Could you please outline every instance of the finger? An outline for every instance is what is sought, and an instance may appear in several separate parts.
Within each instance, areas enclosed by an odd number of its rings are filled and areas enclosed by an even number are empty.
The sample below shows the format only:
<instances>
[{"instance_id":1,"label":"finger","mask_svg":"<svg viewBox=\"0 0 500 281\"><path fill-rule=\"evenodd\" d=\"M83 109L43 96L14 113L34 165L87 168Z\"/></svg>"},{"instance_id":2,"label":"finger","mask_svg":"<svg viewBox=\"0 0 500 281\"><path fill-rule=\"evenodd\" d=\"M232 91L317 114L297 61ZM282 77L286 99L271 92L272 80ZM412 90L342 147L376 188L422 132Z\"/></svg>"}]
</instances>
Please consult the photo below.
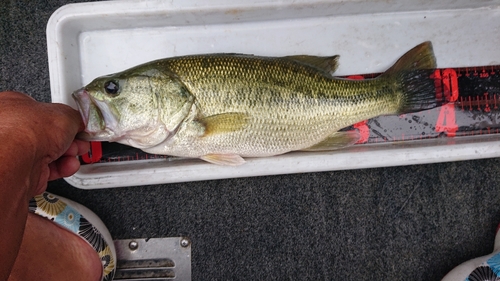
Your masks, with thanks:
<instances>
[{"instance_id":1,"label":"finger","mask_svg":"<svg viewBox=\"0 0 500 281\"><path fill-rule=\"evenodd\" d=\"M65 156L78 156L82 155L86 153L90 150L90 143L87 141L78 140L74 139L67 151L62 155Z\"/></svg>"},{"instance_id":2,"label":"finger","mask_svg":"<svg viewBox=\"0 0 500 281\"><path fill-rule=\"evenodd\" d=\"M76 110L67 105L63 104L47 103L40 103L36 105L46 112L45 113L51 117L53 121L51 125L54 131L58 132L66 138L70 136L72 140L76 134L80 131L84 129L84 125L80 113Z\"/></svg>"},{"instance_id":3,"label":"finger","mask_svg":"<svg viewBox=\"0 0 500 281\"><path fill-rule=\"evenodd\" d=\"M80 166L80 163L76 157L72 156L64 156L49 164L50 174L48 178L49 181L65 177L68 177L72 175L77 172Z\"/></svg>"},{"instance_id":4,"label":"finger","mask_svg":"<svg viewBox=\"0 0 500 281\"><path fill-rule=\"evenodd\" d=\"M74 141L77 145L78 146L78 150L77 155L80 156L84 154L89 152L90 148L90 142L86 141L80 140L75 139Z\"/></svg>"},{"instance_id":5,"label":"finger","mask_svg":"<svg viewBox=\"0 0 500 281\"><path fill-rule=\"evenodd\" d=\"M64 156L77 156L79 148L78 149L78 145L74 140L70 145L70 146L67 150L63 155Z\"/></svg>"},{"instance_id":6,"label":"finger","mask_svg":"<svg viewBox=\"0 0 500 281\"><path fill-rule=\"evenodd\" d=\"M77 124L77 132L81 132L85 129L85 125L81 116L80 112L69 106L64 104L54 103L50 104L50 105L55 107L57 111L70 118L74 124Z\"/></svg>"}]
</instances>

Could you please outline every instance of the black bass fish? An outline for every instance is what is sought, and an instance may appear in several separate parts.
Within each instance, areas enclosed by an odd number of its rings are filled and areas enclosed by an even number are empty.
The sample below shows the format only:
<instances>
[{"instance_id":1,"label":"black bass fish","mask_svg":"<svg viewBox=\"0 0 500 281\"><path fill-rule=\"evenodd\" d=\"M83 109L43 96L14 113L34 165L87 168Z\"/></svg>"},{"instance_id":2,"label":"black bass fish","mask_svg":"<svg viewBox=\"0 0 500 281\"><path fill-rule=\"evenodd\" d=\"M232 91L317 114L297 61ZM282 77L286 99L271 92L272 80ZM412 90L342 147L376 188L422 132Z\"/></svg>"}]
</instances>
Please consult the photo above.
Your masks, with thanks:
<instances>
[{"instance_id":1,"label":"black bass fish","mask_svg":"<svg viewBox=\"0 0 500 281\"><path fill-rule=\"evenodd\" d=\"M317 151L337 149L354 144L360 136L354 132L338 132L343 128L364 120L382 115L410 113L436 107L434 80L429 78L436 65L431 43L424 42L406 53L387 71L375 79L357 80L340 79L332 76L338 65L338 56L326 57L304 56L268 57L234 54L194 55L157 60L131 68L122 72L97 78L73 94L87 129L78 137L92 141L113 141L132 146L149 153L196 158L220 165L239 165L245 162L243 157L264 157L300 150Z\"/></svg>"}]
</instances>

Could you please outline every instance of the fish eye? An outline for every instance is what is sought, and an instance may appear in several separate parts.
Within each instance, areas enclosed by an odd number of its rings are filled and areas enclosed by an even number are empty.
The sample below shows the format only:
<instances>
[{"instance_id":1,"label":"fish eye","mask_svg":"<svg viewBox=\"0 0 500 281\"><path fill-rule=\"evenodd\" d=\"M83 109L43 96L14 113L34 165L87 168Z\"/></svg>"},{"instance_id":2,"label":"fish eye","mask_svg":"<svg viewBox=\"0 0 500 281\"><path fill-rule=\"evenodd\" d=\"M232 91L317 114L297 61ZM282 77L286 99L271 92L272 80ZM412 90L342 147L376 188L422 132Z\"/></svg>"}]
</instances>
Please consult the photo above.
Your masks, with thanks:
<instances>
[{"instance_id":1,"label":"fish eye","mask_svg":"<svg viewBox=\"0 0 500 281\"><path fill-rule=\"evenodd\" d=\"M104 88L107 94L113 95L117 95L119 91L119 86L117 82L112 80L110 80L106 82L105 81Z\"/></svg>"}]
</instances>

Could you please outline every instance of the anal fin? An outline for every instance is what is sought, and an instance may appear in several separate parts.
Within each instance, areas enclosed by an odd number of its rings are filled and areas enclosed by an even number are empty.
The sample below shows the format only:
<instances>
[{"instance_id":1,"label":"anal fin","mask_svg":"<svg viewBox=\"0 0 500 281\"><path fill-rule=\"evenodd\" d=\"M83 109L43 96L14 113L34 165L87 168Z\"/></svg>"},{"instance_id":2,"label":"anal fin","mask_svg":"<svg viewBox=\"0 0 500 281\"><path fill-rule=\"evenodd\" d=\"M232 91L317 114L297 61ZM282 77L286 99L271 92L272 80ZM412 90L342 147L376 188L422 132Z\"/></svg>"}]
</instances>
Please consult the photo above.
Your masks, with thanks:
<instances>
[{"instance_id":1,"label":"anal fin","mask_svg":"<svg viewBox=\"0 0 500 281\"><path fill-rule=\"evenodd\" d=\"M240 155L234 154L209 154L202 156L199 158L210 163L226 166L237 166L241 165L245 163L245 161Z\"/></svg>"},{"instance_id":2,"label":"anal fin","mask_svg":"<svg viewBox=\"0 0 500 281\"><path fill-rule=\"evenodd\" d=\"M360 138L360 133L356 130L351 131L346 131L336 132L331 135L322 141L308 148L300 150L303 151L327 151L336 150L350 146L356 143Z\"/></svg>"}]
</instances>

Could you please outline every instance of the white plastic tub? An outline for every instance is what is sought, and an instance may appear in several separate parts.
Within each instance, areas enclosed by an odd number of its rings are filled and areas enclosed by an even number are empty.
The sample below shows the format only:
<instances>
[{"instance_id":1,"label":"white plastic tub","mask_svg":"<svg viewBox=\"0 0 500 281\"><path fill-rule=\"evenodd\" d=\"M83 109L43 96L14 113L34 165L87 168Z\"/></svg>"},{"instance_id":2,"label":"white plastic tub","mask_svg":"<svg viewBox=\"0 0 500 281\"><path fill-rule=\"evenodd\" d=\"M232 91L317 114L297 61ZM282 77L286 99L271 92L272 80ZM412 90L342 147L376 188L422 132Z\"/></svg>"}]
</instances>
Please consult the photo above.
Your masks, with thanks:
<instances>
[{"instance_id":1,"label":"white plastic tub","mask_svg":"<svg viewBox=\"0 0 500 281\"><path fill-rule=\"evenodd\" d=\"M439 68L500 64L500 1L447 0L443 1L421 0L403 0L381 1L370 0L296 1L175 0L171 1L109 1L66 5L55 11L48 23L47 34L52 101L68 104L76 108L70 94L98 76L115 72L155 59L190 54L213 53L242 53L270 56L279 56L299 54L320 55L341 54L338 75L382 72L405 52L423 41L432 40ZM266 175L404 165L483 158L500 156L500 142L496 135L439 139L410 142L355 146L344 150L322 153L291 153L275 157L248 159L246 164L236 167L222 167L194 159L172 161L158 160L84 165L75 175L66 179L73 186L88 189Z\"/></svg>"}]
</instances>

